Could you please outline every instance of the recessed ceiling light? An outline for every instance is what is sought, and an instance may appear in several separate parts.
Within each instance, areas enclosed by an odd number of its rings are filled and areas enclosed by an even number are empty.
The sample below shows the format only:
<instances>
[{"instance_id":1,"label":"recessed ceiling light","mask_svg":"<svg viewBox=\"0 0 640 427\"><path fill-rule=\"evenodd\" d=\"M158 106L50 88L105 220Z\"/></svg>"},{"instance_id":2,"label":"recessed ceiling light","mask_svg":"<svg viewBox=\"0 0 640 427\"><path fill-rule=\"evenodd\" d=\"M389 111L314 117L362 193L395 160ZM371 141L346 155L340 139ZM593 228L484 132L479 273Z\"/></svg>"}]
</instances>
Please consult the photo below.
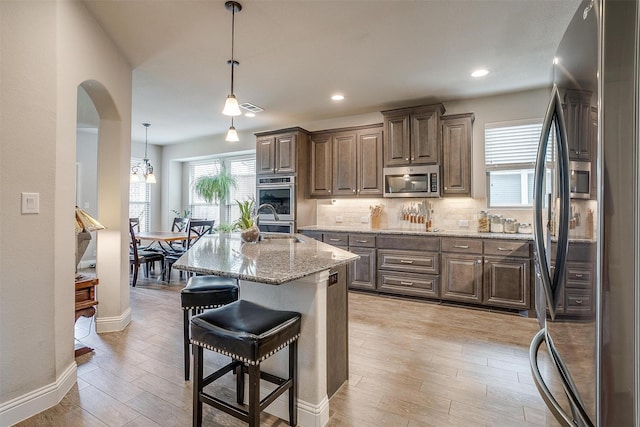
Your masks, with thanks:
<instances>
[{"instance_id":1,"label":"recessed ceiling light","mask_svg":"<svg viewBox=\"0 0 640 427\"><path fill-rule=\"evenodd\" d=\"M560 61L558 57L554 57L553 60L553 64L555 65L559 64Z\"/></svg>"},{"instance_id":2,"label":"recessed ceiling light","mask_svg":"<svg viewBox=\"0 0 640 427\"><path fill-rule=\"evenodd\" d=\"M480 69L473 71L471 74L471 76L476 78L483 77L489 74L489 71L485 69Z\"/></svg>"},{"instance_id":3,"label":"recessed ceiling light","mask_svg":"<svg viewBox=\"0 0 640 427\"><path fill-rule=\"evenodd\" d=\"M244 114L247 117L251 117L251 118L256 116L255 113L251 112L248 112Z\"/></svg>"},{"instance_id":4,"label":"recessed ceiling light","mask_svg":"<svg viewBox=\"0 0 640 427\"><path fill-rule=\"evenodd\" d=\"M331 96L331 99L335 101L339 101L344 100L344 96L339 94L338 94Z\"/></svg>"}]
</instances>

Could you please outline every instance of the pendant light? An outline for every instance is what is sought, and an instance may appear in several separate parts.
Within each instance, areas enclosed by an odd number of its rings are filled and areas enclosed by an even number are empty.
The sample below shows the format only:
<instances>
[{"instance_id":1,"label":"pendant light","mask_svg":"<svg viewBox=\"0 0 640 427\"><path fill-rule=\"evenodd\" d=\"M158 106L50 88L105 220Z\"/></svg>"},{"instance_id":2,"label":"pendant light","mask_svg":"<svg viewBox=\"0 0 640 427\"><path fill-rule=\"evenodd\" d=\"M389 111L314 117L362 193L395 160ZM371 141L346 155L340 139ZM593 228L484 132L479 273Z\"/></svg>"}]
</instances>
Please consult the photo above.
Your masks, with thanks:
<instances>
[{"instance_id":1,"label":"pendant light","mask_svg":"<svg viewBox=\"0 0 640 427\"><path fill-rule=\"evenodd\" d=\"M143 161L132 167L130 178L130 182L137 182L156 183L156 179L153 171L154 169L152 165L151 165L147 156L148 134L148 127L151 125L148 123L142 123L143 126L145 126L145 150L144 157Z\"/></svg>"},{"instance_id":2,"label":"pendant light","mask_svg":"<svg viewBox=\"0 0 640 427\"><path fill-rule=\"evenodd\" d=\"M239 108L238 102L234 93L234 68L240 64L234 58L235 23L235 13L242 10L241 4L235 1L227 1L225 4L225 8L231 11L232 15L232 25L231 48L231 59L227 63L231 65L231 91L226 100L222 114L229 116L237 116L242 114Z\"/></svg>"},{"instance_id":3,"label":"pendant light","mask_svg":"<svg viewBox=\"0 0 640 427\"><path fill-rule=\"evenodd\" d=\"M231 126L228 130L226 134L225 141L230 142L237 142L239 141L239 137L237 132L234 126L233 120L233 116L231 119Z\"/></svg>"}]
</instances>

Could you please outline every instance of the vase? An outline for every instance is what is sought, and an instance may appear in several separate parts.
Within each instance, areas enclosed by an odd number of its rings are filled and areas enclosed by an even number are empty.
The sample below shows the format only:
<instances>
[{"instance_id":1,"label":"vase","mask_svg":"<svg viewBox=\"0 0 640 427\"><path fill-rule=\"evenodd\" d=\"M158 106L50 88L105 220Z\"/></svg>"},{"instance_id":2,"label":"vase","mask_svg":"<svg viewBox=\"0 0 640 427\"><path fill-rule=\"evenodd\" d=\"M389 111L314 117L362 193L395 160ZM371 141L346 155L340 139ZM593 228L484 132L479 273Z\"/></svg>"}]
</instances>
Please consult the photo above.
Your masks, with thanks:
<instances>
[{"instance_id":1,"label":"vase","mask_svg":"<svg viewBox=\"0 0 640 427\"><path fill-rule=\"evenodd\" d=\"M259 228L254 224L254 225L246 229L241 231L241 238L243 242L250 243L254 243L258 241L260 232Z\"/></svg>"}]
</instances>

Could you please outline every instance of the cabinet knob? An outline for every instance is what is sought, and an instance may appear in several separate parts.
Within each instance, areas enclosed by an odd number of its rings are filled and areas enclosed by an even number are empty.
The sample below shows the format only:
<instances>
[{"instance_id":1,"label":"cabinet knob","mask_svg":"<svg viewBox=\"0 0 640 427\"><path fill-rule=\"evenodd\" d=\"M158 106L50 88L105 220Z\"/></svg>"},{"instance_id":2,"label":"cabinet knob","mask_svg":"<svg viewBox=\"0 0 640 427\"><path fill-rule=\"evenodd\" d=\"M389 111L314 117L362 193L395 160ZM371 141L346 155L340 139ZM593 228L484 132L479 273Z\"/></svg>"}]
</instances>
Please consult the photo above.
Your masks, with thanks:
<instances>
[{"instance_id":1,"label":"cabinet knob","mask_svg":"<svg viewBox=\"0 0 640 427\"><path fill-rule=\"evenodd\" d=\"M328 193L331 193L331 190L328 190Z\"/></svg>"},{"instance_id":2,"label":"cabinet knob","mask_svg":"<svg viewBox=\"0 0 640 427\"><path fill-rule=\"evenodd\" d=\"M415 161L415 157L411 157L412 162L414 159Z\"/></svg>"},{"instance_id":3,"label":"cabinet knob","mask_svg":"<svg viewBox=\"0 0 640 427\"><path fill-rule=\"evenodd\" d=\"M448 187L444 187L444 190L448 190Z\"/></svg>"},{"instance_id":4,"label":"cabinet knob","mask_svg":"<svg viewBox=\"0 0 640 427\"><path fill-rule=\"evenodd\" d=\"M405 158L405 161L408 161L409 159L410 158Z\"/></svg>"},{"instance_id":5,"label":"cabinet knob","mask_svg":"<svg viewBox=\"0 0 640 427\"><path fill-rule=\"evenodd\" d=\"M478 264L481 264L482 262L483 261L479 259L475 262ZM485 262L487 262L486 259Z\"/></svg>"},{"instance_id":6,"label":"cabinet knob","mask_svg":"<svg viewBox=\"0 0 640 427\"><path fill-rule=\"evenodd\" d=\"M356 189L353 189L353 193L356 193Z\"/></svg>"}]
</instances>

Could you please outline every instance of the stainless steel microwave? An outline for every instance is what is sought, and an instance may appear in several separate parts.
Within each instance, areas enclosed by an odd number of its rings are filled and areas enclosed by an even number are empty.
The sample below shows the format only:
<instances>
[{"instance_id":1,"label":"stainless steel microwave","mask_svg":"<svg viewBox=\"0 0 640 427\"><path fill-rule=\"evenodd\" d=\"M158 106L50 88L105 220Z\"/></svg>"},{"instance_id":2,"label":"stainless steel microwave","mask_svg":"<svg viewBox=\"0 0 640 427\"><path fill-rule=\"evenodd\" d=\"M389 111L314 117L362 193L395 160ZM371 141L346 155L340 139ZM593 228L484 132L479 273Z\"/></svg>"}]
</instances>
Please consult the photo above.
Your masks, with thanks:
<instances>
[{"instance_id":1,"label":"stainless steel microwave","mask_svg":"<svg viewBox=\"0 0 640 427\"><path fill-rule=\"evenodd\" d=\"M569 161L570 179L570 197L573 198L590 199L591 181L591 162L573 161Z\"/></svg>"},{"instance_id":2,"label":"stainless steel microwave","mask_svg":"<svg viewBox=\"0 0 640 427\"><path fill-rule=\"evenodd\" d=\"M440 167L437 165L427 165L423 166L414 166L383 168L384 184L384 197L440 197Z\"/></svg>"}]
</instances>

